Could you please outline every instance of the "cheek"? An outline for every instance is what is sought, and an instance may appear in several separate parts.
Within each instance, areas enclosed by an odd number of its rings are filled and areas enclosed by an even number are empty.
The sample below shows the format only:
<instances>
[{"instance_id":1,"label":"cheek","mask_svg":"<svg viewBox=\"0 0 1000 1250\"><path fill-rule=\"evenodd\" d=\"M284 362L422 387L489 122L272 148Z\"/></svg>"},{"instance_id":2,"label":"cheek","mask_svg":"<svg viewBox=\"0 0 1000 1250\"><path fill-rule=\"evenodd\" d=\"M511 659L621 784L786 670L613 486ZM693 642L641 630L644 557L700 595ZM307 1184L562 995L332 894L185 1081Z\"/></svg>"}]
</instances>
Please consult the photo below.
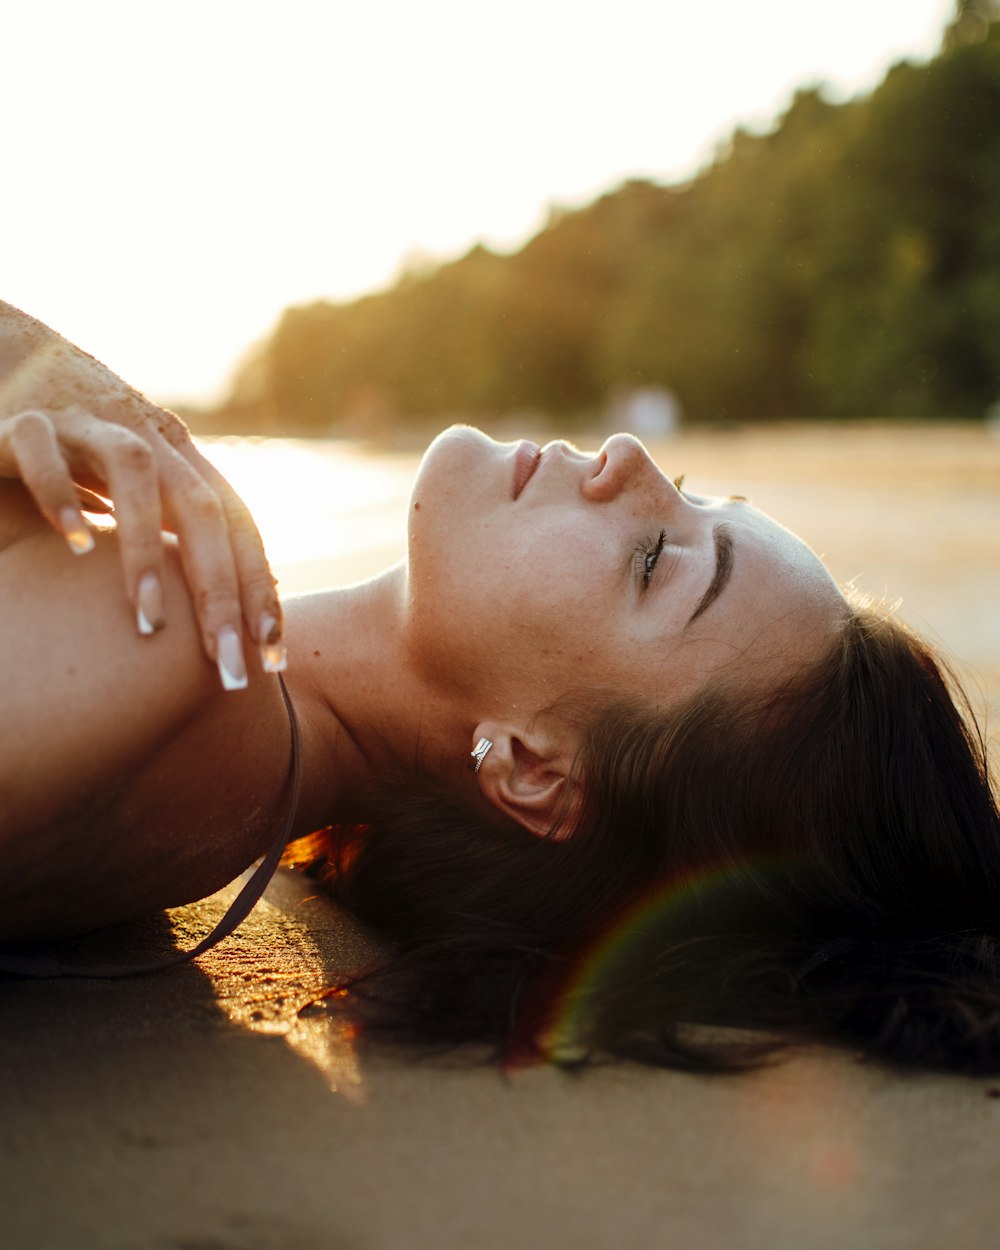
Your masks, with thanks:
<instances>
[{"instance_id":1,"label":"cheek","mask_svg":"<svg viewBox=\"0 0 1000 1250\"><path fill-rule=\"evenodd\" d=\"M547 526L517 518L518 530L504 517L480 518L470 526L435 524L426 500L411 521L410 571L413 615L421 658L442 677L462 686L491 678L534 688L544 700L578 686L609 680L617 685L622 675L622 617L629 591L625 569L628 552L618 549L608 528L582 525L576 512Z\"/></svg>"},{"instance_id":2,"label":"cheek","mask_svg":"<svg viewBox=\"0 0 1000 1250\"><path fill-rule=\"evenodd\" d=\"M484 580L482 608L484 631L492 633L523 655L544 662L563 662L588 665L607 652L614 626L620 621L619 605L614 602L615 561L606 544L586 534L561 532L531 543L495 549L495 559ZM622 578L620 592L623 597L627 590Z\"/></svg>"}]
</instances>

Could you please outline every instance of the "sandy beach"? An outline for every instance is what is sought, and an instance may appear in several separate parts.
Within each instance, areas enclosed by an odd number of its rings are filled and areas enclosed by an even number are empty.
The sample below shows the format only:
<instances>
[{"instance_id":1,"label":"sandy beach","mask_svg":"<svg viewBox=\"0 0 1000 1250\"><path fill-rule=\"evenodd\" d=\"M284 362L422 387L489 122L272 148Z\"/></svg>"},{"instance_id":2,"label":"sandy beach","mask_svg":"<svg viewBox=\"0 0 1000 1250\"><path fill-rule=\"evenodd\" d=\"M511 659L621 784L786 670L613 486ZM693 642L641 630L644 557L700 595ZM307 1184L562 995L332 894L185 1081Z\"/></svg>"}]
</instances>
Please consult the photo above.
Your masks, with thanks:
<instances>
[{"instance_id":1,"label":"sandy beach","mask_svg":"<svg viewBox=\"0 0 1000 1250\"><path fill-rule=\"evenodd\" d=\"M465 1057L427 1059L367 1049L323 989L372 955L371 941L308 882L282 872L239 933L191 966L122 981L27 982L0 977L0 1243L11 1250L342 1250L588 1250L733 1247L737 1250L993 1250L1000 1211L1000 1080L891 1073L840 1051L805 1051L750 1077L701 1078L618 1065L572 1077L545 1065L504 1074ZM995 726L1000 716L1000 442L984 428L877 425L690 434L654 448L666 471L685 474L693 490L746 493L823 552L836 577L901 602L899 613L946 648ZM379 504L379 528L363 525L364 504L345 516L366 538L331 552L283 553L278 570L286 591L364 575L402 552L381 526L405 517L409 458L393 461L399 487ZM84 958L192 945L231 898L236 885L201 903L72 944Z\"/></svg>"}]
</instances>

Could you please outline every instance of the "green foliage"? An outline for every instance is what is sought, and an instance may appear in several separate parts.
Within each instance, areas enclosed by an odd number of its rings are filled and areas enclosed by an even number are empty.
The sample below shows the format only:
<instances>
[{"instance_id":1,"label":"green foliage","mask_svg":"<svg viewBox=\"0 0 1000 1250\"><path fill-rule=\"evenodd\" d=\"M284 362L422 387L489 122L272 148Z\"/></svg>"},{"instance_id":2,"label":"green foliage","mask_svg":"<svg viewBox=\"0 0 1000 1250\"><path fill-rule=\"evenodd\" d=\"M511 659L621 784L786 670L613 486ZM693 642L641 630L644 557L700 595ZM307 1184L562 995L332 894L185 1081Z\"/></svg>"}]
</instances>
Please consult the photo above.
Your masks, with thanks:
<instances>
[{"instance_id":1,"label":"green foliage","mask_svg":"<svg viewBox=\"0 0 1000 1250\"><path fill-rule=\"evenodd\" d=\"M247 428L307 432L379 432L389 425L444 417L479 419L530 409L571 418L600 411L620 388L660 383L677 391L688 418L708 422L801 416L896 415L909 417L978 415L1000 395L1000 33L994 0L961 0L939 56L926 65L898 64L869 97L835 106L817 89L800 90L773 133L758 136L738 129L713 164L688 184L671 188L633 180L582 210L553 213L547 226L514 255L499 256L479 246L455 262L407 274L390 290L342 306L325 302L287 310L272 335L244 363L222 418Z\"/></svg>"}]
</instances>

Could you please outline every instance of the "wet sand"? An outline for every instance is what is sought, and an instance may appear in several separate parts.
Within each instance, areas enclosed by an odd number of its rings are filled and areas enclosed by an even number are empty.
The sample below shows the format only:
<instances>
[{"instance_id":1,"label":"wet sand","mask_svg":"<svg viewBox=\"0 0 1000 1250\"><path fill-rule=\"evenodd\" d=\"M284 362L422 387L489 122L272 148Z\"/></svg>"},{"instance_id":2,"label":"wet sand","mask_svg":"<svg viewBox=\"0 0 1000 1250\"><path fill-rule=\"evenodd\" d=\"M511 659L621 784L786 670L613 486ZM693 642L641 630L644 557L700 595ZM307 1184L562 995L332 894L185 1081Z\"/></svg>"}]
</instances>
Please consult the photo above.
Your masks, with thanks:
<instances>
[{"instance_id":1,"label":"wet sand","mask_svg":"<svg viewBox=\"0 0 1000 1250\"><path fill-rule=\"evenodd\" d=\"M364 1052L336 1008L313 1001L332 978L369 957L371 944L305 881L283 873L241 931L193 965L128 981L29 983L0 978L0 1202L3 1244L15 1250L453 1250L738 1247L742 1250L921 1250L994 1248L1000 1207L1000 1080L895 1075L832 1051L806 1052L754 1076L717 1080L617 1066L574 1078L545 1067L506 1074L468 1064ZM748 494L824 551L836 576L903 600L901 613L943 642L1000 712L1000 443L981 430L838 429L687 437L656 448L668 472L686 471L691 488ZM219 896L86 943L103 954L193 944L232 895L231 886ZM359 574L391 548L283 568L285 585Z\"/></svg>"}]
</instances>

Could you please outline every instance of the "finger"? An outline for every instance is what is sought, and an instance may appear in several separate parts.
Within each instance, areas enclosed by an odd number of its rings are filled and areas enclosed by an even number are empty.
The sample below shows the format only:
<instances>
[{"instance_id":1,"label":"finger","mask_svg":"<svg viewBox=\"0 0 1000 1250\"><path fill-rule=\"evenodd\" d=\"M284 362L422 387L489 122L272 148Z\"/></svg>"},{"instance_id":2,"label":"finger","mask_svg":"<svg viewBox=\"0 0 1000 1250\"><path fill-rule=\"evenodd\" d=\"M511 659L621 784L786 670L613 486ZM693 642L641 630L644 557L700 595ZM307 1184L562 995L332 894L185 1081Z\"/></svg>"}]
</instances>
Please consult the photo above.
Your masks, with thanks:
<instances>
[{"instance_id":1,"label":"finger","mask_svg":"<svg viewBox=\"0 0 1000 1250\"><path fill-rule=\"evenodd\" d=\"M273 672L284 670L283 615L261 538L249 511L225 477L198 451L184 422L173 413L135 395L134 402L120 406L115 418L143 435L158 451L166 524L179 533L186 515L183 503L173 499L174 483L179 481L178 491L186 489L187 479L178 479L167 470L164 445L189 465L198 478L209 486L222 506L239 587L241 616L251 637L259 645L263 670Z\"/></svg>"},{"instance_id":2,"label":"finger","mask_svg":"<svg viewBox=\"0 0 1000 1250\"><path fill-rule=\"evenodd\" d=\"M51 422L44 412L37 410L26 410L0 423L0 472L5 470L21 478L43 514L57 532L61 534L74 554L84 554L93 549L94 539L78 504L77 491Z\"/></svg>"},{"instance_id":3,"label":"finger","mask_svg":"<svg viewBox=\"0 0 1000 1250\"><path fill-rule=\"evenodd\" d=\"M163 587L163 549L161 508L156 460L152 449L138 436L125 429L92 420L81 420L64 435L67 445L84 459L108 484L108 492L114 500L120 553L126 584L140 633L147 635L164 628L166 621Z\"/></svg>"},{"instance_id":4,"label":"finger","mask_svg":"<svg viewBox=\"0 0 1000 1250\"><path fill-rule=\"evenodd\" d=\"M259 647L262 667L267 672L282 671L286 665L283 615L273 576L259 532L246 505L218 469L189 441L177 448L178 452L203 480L212 486L223 507L239 584L243 618L250 634Z\"/></svg>"},{"instance_id":5,"label":"finger","mask_svg":"<svg viewBox=\"0 0 1000 1250\"><path fill-rule=\"evenodd\" d=\"M241 620L260 647L264 671L279 671L285 667L282 614L261 540L248 510L222 475L195 449L186 425L176 415L135 395L115 406L114 419L144 437L156 454L166 524L178 535L180 553L202 631L206 652L219 662L223 685L232 689L224 653L231 652L234 662L243 667L242 655L238 653L242 637ZM207 487L222 513L221 529L215 524L214 510L200 487ZM219 630L225 630L226 646L219 648ZM235 592L230 606L231 586Z\"/></svg>"},{"instance_id":6,"label":"finger","mask_svg":"<svg viewBox=\"0 0 1000 1250\"><path fill-rule=\"evenodd\" d=\"M217 664L222 685L227 690L243 689L248 683L243 647L242 610L238 577L223 504L211 486L201 478L183 457L162 444L156 452L162 494L169 523L178 536L180 557L193 602L206 653Z\"/></svg>"}]
</instances>

